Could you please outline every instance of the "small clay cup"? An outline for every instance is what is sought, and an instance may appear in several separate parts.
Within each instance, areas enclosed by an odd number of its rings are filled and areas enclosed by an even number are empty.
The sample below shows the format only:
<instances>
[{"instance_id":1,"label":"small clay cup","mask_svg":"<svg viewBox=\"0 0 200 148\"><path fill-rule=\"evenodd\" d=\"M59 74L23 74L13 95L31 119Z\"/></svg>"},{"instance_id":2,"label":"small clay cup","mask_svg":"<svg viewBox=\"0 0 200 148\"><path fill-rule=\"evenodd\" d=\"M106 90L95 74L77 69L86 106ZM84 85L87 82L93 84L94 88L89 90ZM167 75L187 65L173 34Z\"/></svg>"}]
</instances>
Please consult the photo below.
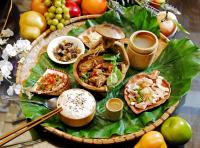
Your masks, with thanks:
<instances>
[{"instance_id":1,"label":"small clay cup","mask_svg":"<svg viewBox=\"0 0 200 148\"><path fill-rule=\"evenodd\" d=\"M141 70L143 70L149 67L152 63L155 55L157 51L158 45L158 39L156 35L149 31L143 30L138 31L134 32L131 36L128 44L128 48L127 52L129 57L130 63L130 65L136 69ZM139 35L142 35L140 34L147 36L151 39L153 43L150 47L144 48L145 47L140 47L134 43L134 39Z\"/></svg>"},{"instance_id":2,"label":"small clay cup","mask_svg":"<svg viewBox=\"0 0 200 148\"><path fill-rule=\"evenodd\" d=\"M113 98L109 99L106 103L106 112L107 118L111 121L116 121L121 119L123 115L123 107L124 105L122 100L118 98Z\"/></svg>"}]
</instances>

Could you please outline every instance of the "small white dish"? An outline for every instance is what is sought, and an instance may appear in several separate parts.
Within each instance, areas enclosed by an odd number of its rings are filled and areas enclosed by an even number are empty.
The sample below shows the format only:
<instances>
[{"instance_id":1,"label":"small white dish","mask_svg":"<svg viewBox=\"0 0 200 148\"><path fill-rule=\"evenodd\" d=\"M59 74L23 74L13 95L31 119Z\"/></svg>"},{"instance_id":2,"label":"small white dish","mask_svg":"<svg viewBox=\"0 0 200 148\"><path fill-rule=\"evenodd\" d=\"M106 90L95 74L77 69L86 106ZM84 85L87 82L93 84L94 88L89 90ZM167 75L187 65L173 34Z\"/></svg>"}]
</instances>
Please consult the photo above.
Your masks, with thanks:
<instances>
[{"instance_id":1,"label":"small white dish","mask_svg":"<svg viewBox=\"0 0 200 148\"><path fill-rule=\"evenodd\" d=\"M71 36L62 36L58 37L52 40L49 44L47 48L47 53L50 59L55 62L59 64L70 64L74 63L81 54L84 54L85 50L85 47L81 40L75 37ZM58 48L58 46L61 42L65 41L66 40L73 43L73 44L81 49L81 53L79 54L78 54L77 58L75 58L66 62L61 61L57 60L54 54L54 51L57 46Z\"/></svg>"}]
</instances>

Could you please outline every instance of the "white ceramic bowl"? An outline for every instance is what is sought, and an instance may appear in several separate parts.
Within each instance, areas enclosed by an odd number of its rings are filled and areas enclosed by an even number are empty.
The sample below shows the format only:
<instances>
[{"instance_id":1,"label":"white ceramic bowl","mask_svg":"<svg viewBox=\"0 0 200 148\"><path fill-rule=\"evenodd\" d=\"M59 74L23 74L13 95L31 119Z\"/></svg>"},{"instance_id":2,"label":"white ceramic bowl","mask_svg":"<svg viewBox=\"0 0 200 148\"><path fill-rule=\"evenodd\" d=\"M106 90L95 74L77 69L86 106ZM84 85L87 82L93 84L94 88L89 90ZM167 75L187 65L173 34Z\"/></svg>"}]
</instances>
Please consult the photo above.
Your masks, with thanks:
<instances>
[{"instance_id":1,"label":"white ceramic bowl","mask_svg":"<svg viewBox=\"0 0 200 148\"><path fill-rule=\"evenodd\" d=\"M71 36L62 36L58 37L52 40L49 44L47 49L47 53L50 59L55 62L59 64L70 64L74 63L81 54L84 54L85 50L85 47L81 40L75 37ZM56 47L58 47L59 44L64 41L65 40L66 40L73 43L73 44L81 49L81 53L77 56L77 58L70 60L66 62L61 61L57 60L55 56L54 57L54 52L52 51L54 51Z\"/></svg>"},{"instance_id":2,"label":"white ceramic bowl","mask_svg":"<svg viewBox=\"0 0 200 148\"><path fill-rule=\"evenodd\" d=\"M57 107L62 107L63 110L59 113L59 116L62 122L63 122L67 125L71 126L72 127L80 127L85 125L92 121L93 117L94 118L96 110L96 102L94 96L89 92L85 90L76 88L77 89L70 89L63 92L58 98L57 103Z\"/></svg>"}]
</instances>

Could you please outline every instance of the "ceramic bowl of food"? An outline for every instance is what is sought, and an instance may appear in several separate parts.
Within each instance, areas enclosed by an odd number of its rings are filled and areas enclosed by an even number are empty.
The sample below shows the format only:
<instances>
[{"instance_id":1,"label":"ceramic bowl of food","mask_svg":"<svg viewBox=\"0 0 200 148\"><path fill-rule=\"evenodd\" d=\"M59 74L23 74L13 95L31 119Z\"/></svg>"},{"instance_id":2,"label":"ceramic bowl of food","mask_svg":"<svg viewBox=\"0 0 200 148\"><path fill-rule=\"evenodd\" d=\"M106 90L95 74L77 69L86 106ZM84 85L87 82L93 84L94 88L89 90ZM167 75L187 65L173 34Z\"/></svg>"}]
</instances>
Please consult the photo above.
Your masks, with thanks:
<instances>
[{"instance_id":1,"label":"ceramic bowl of food","mask_svg":"<svg viewBox=\"0 0 200 148\"><path fill-rule=\"evenodd\" d=\"M85 47L81 40L75 37L71 36L61 36L52 40L49 44L47 49L47 53L50 59L55 62L59 64L70 64L74 63L81 54L84 54L85 50Z\"/></svg>"},{"instance_id":2,"label":"ceramic bowl of food","mask_svg":"<svg viewBox=\"0 0 200 148\"><path fill-rule=\"evenodd\" d=\"M89 92L85 90L81 89L70 89L68 90L63 92L59 97L57 101L57 107L62 107L62 111L59 114L59 116L62 122L63 122L67 125L73 127L80 127L85 125L91 122L94 117L96 110L96 102L94 96Z\"/></svg>"},{"instance_id":3,"label":"ceramic bowl of food","mask_svg":"<svg viewBox=\"0 0 200 148\"><path fill-rule=\"evenodd\" d=\"M145 73L141 73L137 74L130 78L130 79L126 85L124 91L124 97L127 103L131 109L135 114L138 114L148 110L159 106L169 99L171 91L170 84L165 78L159 75L159 71L155 70L150 74Z\"/></svg>"},{"instance_id":4,"label":"ceramic bowl of food","mask_svg":"<svg viewBox=\"0 0 200 148\"><path fill-rule=\"evenodd\" d=\"M34 85L32 89L32 93L33 92L40 95L58 96L63 92L66 90L70 88L70 82L69 75L63 71L55 69L47 69L43 75L40 78Z\"/></svg>"},{"instance_id":5,"label":"ceramic bowl of food","mask_svg":"<svg viewBox=\"0 0 200 148\"><path fill-rule=\"evenodd\" d=\"M115 42L115 44L111 48L104 50L95 50L87 53L80 56L74 64L73 67L73 72L75 80L82 86L87 89L90 90L97 92L103 93L108 91L110 87L111 88L116 86L121 82L122 82L125 77L127 71L129 67L129 61L127 53L125 49L121 43L117 42ZM116 60L115 62L115 57L120 57L120 61Z\"/></svg>"}]
</instances>

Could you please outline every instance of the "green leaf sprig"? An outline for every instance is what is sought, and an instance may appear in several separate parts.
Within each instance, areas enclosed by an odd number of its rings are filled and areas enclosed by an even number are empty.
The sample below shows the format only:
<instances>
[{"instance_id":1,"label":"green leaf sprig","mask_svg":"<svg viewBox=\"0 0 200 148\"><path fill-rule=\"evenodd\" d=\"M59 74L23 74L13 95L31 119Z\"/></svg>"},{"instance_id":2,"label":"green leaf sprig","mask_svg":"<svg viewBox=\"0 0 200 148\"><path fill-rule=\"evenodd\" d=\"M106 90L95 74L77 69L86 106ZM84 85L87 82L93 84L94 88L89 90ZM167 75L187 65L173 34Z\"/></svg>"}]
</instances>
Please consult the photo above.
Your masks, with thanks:
<instances>
[{"instance_id":1,"label":"green leaf sprig","mask_svg":"<svg viewBox=\"0 0 200 148\"><path fill-rule=\"evenodd\" d=\"M121 70L119 69L117 65L118 65L118 62L116 61L120 60L120 54L114 55L108 54L104 54L103 57L104 60L112 61L111 62L113 66L112 72L110 76L109 76L107 80L107 84L108 88L113 88L122 78L123 77L122 74Z\"/></svg>"}]
</instances>

